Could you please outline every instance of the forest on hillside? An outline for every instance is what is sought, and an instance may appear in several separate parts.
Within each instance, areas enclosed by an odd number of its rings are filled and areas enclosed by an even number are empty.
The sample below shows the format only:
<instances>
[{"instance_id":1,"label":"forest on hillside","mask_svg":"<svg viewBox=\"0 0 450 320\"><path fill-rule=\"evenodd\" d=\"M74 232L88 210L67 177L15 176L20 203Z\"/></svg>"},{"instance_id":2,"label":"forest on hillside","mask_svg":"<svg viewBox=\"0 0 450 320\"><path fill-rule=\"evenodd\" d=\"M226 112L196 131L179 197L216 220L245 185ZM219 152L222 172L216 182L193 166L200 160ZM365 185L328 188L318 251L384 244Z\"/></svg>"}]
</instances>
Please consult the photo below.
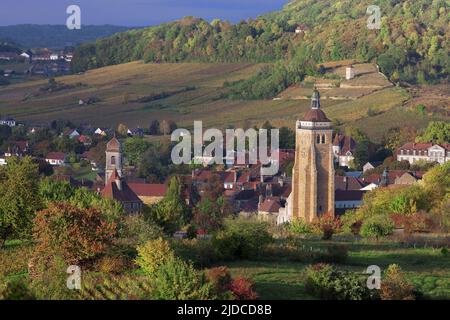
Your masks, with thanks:
<instances>
[{"instance_id":1,"label":"forest on hillside","mask_svg":"<svg viewBox=\"0 0 450 320\"><path fill-rule=\"evenodd\" d=\"M301 80L305 74L317 74L320 70L317 65L324 62L346 59L357 59L364 62L377 62L382 70L392 81L416 84L435 83L447 80L450 71L449 38L450 5L444 0L342 0L338 1L324 0L293 0L287 4L283 10L234 24L216 19L211 22L198 18L188 17L181 20L152 27L120 33L93 43L83 44L77 48L72 68L75 72L142 59L148 62L263 62L271 64L249 80L231 84L231 96L239 98L265 98L273 96L291 84ZM366 9L370 5L378 5L381 9L382 26L380 30L368 30ZM300 24L304 31L298 34L294 31Z\"/></svg>"}]
</instances>

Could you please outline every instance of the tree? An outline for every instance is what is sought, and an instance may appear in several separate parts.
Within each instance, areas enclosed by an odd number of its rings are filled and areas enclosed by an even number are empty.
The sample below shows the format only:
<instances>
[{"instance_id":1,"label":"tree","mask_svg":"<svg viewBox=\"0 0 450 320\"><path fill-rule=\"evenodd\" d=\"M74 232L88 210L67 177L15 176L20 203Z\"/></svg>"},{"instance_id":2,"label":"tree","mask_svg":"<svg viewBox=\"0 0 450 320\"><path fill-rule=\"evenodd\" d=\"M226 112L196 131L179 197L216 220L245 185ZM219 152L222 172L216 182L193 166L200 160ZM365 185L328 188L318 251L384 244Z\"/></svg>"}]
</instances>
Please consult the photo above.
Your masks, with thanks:
<instances>
[{"instance_id":1,"label":"tree","mask_svg":"<svg viewBox=\"0 0 450 320\"><path fill-rule=\"evenodd\" d=\"M27 237L31 234L32 222L36 210L40 209L42 205L40 199L38 191L38 166L34 163L30 157L26 157L21 160L14 158L9 158L7 166L0 169L0 248L6 240L12 237L19 237L17 238Z\"/></svg>"},{"instance_id":2,"label":"tree","mask_svg":"<svg viewBox=\"0 0 450 320\"><path fill-rule=\"evenodd\" d=\"M128 127L124 124L119 124L117 129L117 133L122 137L126 137L128 134Z\"/></svg>"},{"instance_id":3,"label":"tree","mask_svg":"<svg viewBox=\"0 0 450 320\"><path fill-rule=\"evenodd\" d=\"M160 124L158 120L154 120L150 123L149 130L149 134L152 135L159 135L160 133Z\"/></svg>"},{"instance_id":4,"label":"tree","mask_svg":"<svg viewBox=\"0 0 450 320\"><path fill-rule=\"evenodd\" d=\"M111 244L117 233L117 223L106 220L101 211L93 208L84 209L62 202L56 202L50 204L48 208L37 213L34 222L33 239L38 242L34 258L35 261L43 257L52 257L57 256L62 258L66 263L75 264L81 263L96 258L106 250Z\"/></svg>"},{"instance_id":5,"label":"tree","mask_svg":"<svg viewBox=\"0 0 450 320\"><path fill-rule=\"evenodd\" d=\"M361 236L368 238L376 238L377 240L381 237L391 235L394 229L394 225L391 219L386 215L375 215L375 216L367 218L363 223L361 227Z\"/></svg>"},{"instance_id":6,"label":"tree","mask_svg":"<svg viewBox=\"0 0 450 320\"><path fill-rule=\"evenodd\" d=\"M123 147L124 153L126 157L131 164L135 164L139 163L147 150L149 149L150 145L147 141L139 137L133 137L126 139L123 145Z\"/></svg>"},{"instance_id":7,"label":"tree","mask_svg":"<svg viewBox=\"0 0 450 320\"><path fill-rule=\"evenodd\" d=\"M175 177L170 180L167 193L164 199L159 203L156 206L153 210L153 214L155 219L168 233L172 233L182 226L188 223L190 219L190 211L185 202L183 186L179 177Z\"/></svg>"},{"instance_id":8,"label":"tree","mask_svg":"<svg viewBox=\"0 0 450 320\"><path fill-rule=\"evenodd\" d=\"M432 121L425 130L423 134L417 137L416 141L425 143L430 142L436 144L440 144L449 143L450 139L450 123L442 121Z\"/></svg>"},{"instance_id":9,"label":"tree","mask_svg":"<svg viewBox=\"0 0 450 320\"><path fill-rule=\"evenodd\" d=\"M175 257L174 252L170 246L169 242L161 238L157 239L148 241L143 245L137 247L138 256L135 261L138 266L148 275L154 277L159 267L163 266L162 265Z\"/></svg>"},{"instance_id":10,"label":"tree","mask_svg":"<svg viewBox=\"0 0 450 320\"><path fill-rule=\"evenodd\" d=\"M223 223L224 218L230 215L232 211L227 201L224 197L220 197L215 201L210 200L208 197L204 197L198 204L195 209L194 221L196 226L200 229L204 230L213 231L220 229Z\"/></svg>"},{"instance_id":11,"label":"tree","mask_svg":"<svg viewBox=\"0 0 450 320\"><path fill-rule=\"evenodd\" d=\"M331 240L333 235L334 234L340 231L341 227L341 223L339 218L335 217L333 213L329 212L324 215L318 218L313 224L314 229L321 233L322 233L322 240Z\"/></svg>"},{"instance_id":12,"label":"tree","mask_svg":"<svg viewBox=\"0 0 450 320\"><path fill-rule=\"evenodd\" d=\"M168 121L164 120L160 123L160 127L159 131L164 135L168 135L170 131L170 127Z\"/></svg>"},{"instance_id":13,"label":"tree","mask_svg":"<svg viewBox=\"0 0 450 320\"><path fill-rule=\"evenodd\" d=\"M279 145L280 149L295 149L295 132L291 129L286 127L282 127L279 131Z\"/></svg>"}]
</instances>

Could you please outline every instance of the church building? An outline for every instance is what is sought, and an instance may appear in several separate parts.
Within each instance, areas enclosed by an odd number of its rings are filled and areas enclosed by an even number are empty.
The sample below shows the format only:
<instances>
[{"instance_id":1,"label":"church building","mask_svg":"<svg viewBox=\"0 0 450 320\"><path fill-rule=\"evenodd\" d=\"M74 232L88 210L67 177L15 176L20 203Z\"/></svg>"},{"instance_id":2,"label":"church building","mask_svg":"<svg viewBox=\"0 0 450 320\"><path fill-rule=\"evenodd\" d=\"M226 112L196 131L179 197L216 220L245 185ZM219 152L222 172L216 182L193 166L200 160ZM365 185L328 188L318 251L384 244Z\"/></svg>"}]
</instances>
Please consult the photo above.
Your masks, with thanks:
<instances>
[{"instance_id":1,"label":"church building","mask_svg":"<svg viewBox=\"0 0 450 320\"><path fill-rule=\"evenodd\" d=\"M106 158L105 179L106 183L104 188L101 192L102 197L113 199L119 202L127 214L136 214L141 213L144 204L134 191L130 187L123 177L122 162L122 151L120 141L115 137L108 142L106 150Z\"/></svg>"},{"instance_id":2,"label":"church building","mask_svg":"<svg viewBox=\"0 0 450 320\"><path fill-rule=\"evenodd\" d=\"M327 213L332 213L334 216L335 202L335 192L334 181L335 177L334 166L333 142L332 140L333 134L332 123L321 109L320 100L320 93L316 90L314 90L311 101L311 108L302 119L296 122L296 151L292 177L292 191L287 200L285 208L281 208L278 217L278 224L291 221L297 219L301 219L307 222L312 222Z\"/></svg>"}]
</instances>

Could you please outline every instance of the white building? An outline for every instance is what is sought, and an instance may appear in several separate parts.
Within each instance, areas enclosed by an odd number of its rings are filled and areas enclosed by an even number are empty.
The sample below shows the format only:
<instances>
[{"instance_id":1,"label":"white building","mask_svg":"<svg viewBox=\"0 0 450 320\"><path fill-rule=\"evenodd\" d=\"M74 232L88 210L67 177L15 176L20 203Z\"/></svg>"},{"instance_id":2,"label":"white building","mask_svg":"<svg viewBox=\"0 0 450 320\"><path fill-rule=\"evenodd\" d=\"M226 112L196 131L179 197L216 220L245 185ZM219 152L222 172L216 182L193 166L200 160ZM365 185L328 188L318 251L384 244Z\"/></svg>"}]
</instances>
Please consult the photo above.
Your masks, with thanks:
<instances>
[{"instance_id":1,"label":"white building","mask_svg":"<svg viewBox=\"0 0 450 320\"><path fill-rule=\"evenodd\" d=\"M436 162L441 164L445 163L450 160L450 144L437 145L430 143L408 143L398 149L397 154L397 161L407 161L411 164L421 161L432 162Z\"/></svg>"},{"instance_id":2,"label":"white building","mask_svg":"<svg viewBox=\"0 0 450 320\"><path fill-rule=\"evenodd\" d=\"M354 70L353 66L351 66L346 68L346 80L350 80L354 78L355 76L355 68Z\"/></svg>"},{"instance_id":3,"label":"white building","mask_svg":"<svg viewBox=\"0 0 450 320\"><path fill-rule=\"evenodd\" d=\"M3 118L1 119L0 120L0 125L5 125L11 127L15 127L17 123L15 122L17 121L11 118Z\"/></svg>"},{"instance_id":4,"label":"white building","mask_svg":"<svg viewBox=\"0 0 450 320\"><path fill-rule=\"evenodd\" d=\"M336 163L338 163L340 167L349 167L351 163L354 159L354 155L353 154L356 147L356 143L351 137L338 134L334 137L333 146L333 151Z\"/></svg>"}]
</instances>

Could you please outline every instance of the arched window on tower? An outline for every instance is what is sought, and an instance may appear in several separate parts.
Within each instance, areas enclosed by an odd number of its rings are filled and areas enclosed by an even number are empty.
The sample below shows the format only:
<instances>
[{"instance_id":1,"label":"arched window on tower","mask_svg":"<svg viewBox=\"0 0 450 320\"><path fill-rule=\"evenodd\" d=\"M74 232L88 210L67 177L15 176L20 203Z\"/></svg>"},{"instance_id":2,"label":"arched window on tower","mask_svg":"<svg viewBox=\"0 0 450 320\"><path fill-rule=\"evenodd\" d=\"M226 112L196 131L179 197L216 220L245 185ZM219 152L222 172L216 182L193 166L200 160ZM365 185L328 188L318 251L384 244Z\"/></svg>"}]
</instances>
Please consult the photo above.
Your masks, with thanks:
<instances>
[{"instance_id":1,"label":"arched window on tower","mask_svg":"<svg viewBox=\"0 0 450 320\"><path fill-rule=\"evenodd\" d=\"M325 134L323 135L322 136L322 144L325 144L326 142L326 138Z\"/></svg>"},{"instance_id":2,"label":"arched window on tower","mask_svg":"<svg viewBox=\"0 0 450 320\"><path fill-rule=\"evenodd\" d=\"M319 144L320 144L320 135L317 135L316 139L316 143Z\"/></svg>"},{"instance_id":3,"label":"arched window on tower","mask_svg":"<svg viewBox=\"0 0 450 320\"><path fill-rule=\"evenodd\" d=\"M116 165L116 158L117 157L113 156L111 158L111 165Z\"/></svg>"}]
</instances>

